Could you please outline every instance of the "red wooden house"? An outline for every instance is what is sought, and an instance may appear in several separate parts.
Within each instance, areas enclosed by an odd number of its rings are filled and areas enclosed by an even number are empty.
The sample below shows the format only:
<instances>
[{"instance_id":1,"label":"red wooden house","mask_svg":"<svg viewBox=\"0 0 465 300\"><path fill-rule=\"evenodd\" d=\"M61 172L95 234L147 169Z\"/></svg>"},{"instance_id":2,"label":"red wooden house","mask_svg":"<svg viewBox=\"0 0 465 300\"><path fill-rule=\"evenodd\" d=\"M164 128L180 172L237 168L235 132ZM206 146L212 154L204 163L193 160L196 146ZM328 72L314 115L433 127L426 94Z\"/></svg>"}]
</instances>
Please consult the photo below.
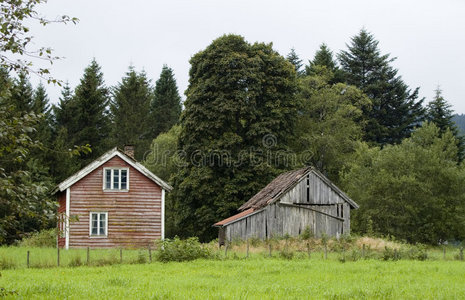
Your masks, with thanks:
<instances>
[{"instance_id":1,"label":"red wooden house","mask_svg":"<svg viewBox=\"0 0 465 300\"><path fill-rule=\"evenodd\" d=\"M58 185L55 191L59 204L58 212L61 217L59 224L60 232L58 239L58 246L64 248L91 247L95 248L116 247L144 247L155 240L164 238L164 212L165 192L172 190L171 186L156 176L133 158L133 148L124 150L124 152L115 147Z\"/></svg>"}]
</instances>

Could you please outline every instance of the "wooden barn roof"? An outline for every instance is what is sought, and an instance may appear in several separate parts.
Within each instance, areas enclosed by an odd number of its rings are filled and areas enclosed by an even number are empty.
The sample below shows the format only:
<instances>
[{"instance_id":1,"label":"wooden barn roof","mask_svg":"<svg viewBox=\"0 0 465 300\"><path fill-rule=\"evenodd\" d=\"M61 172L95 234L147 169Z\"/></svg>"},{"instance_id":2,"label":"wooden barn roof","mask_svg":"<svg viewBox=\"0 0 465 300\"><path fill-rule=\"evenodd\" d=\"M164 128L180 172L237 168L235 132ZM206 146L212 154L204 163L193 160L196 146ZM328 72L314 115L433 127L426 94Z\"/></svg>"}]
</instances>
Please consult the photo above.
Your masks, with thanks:
<instances>
[{"instance_id":1,"label":"wooden barn roof","mask_svg":"<svg viewBox=\"0 0 465 300\"><path fill-rule=\"evenodd\" d=\"M52 193L54 194L58 192L58 191L62 192L75 183L80 180L112 158L117 156L123 160L167 191L171 191L172 187L167 183L158 177L150 171L144 166L138 162L133 158L127 155L121 150L116 147L111 149L79 171L62 182L60 183Z\"/></svg>"},{"instance_id":2,"label":"wooden barn roof","mask_svg":"<svg viewBox=\"0 0 465 300\"><path fill-rule=\"evenodd\" d=\"M360 207L336 186L326 177L313 167L306 167L301 169L290 171L283 173L278 176L243 205L239 209L241 212L252 208L256 210L266 206L280 199L282 195L292 188L303 178L310 172L314 173L323 181L327 184L337 193L343 198L354 208Z\"/></svg>"}]
</instances>

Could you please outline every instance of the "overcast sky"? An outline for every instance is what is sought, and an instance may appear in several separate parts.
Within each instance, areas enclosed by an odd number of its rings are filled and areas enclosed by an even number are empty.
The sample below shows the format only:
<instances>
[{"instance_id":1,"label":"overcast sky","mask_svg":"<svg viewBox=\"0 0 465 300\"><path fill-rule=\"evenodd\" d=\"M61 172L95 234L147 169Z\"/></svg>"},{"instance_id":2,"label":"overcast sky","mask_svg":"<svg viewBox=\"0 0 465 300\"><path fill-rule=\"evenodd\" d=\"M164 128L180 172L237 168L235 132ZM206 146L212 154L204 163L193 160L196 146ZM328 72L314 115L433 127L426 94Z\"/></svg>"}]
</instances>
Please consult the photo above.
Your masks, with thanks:
<instances>
[{"instance_id":1,"label":"overcast sky","mask_svg":"<svg viewBox=\"0 0 465 300\"><path fill-rule=\"evenodd\" d=\"M311 59L321 43L325 43L336 53L346 48L345 44L363 27L374 34L383 53L388 53L397 58L394 65L410 87L420 87L420 95L430 101L438 84L442 88L444 96L458 113L465 113L465 58L463 54L465 46L465 1L459 0L428 1L424 0L392 0L388 1L360 0L291 1L253 0L152 1L132 0L51 0L46 4L40 6L40 11L49 17L65 14L80 18L78 25L53 24L46 27L34 26L32 30L38 46L51 46L57 55L65 57L53 65L51 70L54 76L70 83L73 88L78 84L84 69L94 56L102 68L106 84L112 86L119 82L131 64L138 70L144 69L153 82L158 78L164 63L174 69L180 92L182 97L188 83L189 60L192 55L208 46L212 40L226 33L240 34L250 42L273 42L275 50L285 56L293 46L304 62ZM52 102L57 102L61 89L50 84L47 88ZM32 83L37 84L39 79L34 78Z\"/></svg>"}]
</instances>

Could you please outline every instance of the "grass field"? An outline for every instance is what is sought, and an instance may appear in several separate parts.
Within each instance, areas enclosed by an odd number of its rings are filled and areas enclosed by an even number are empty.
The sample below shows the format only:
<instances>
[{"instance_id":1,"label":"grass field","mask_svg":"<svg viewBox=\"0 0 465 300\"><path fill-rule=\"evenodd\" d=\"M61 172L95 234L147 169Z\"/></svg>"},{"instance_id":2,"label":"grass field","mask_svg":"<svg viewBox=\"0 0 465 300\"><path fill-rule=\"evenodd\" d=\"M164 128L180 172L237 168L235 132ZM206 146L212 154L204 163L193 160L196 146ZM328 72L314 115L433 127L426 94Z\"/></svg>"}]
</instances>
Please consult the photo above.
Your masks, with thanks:
<instances>
[{"instance_id":1,"label":"grass field","mask_svg":"<svg viewBox=\"0 0 465 300\"><path fill-rule=\"evenodd\" d=\"M465 299L465 263L460 261L394 261L364 260L342 263L334 259L324 260L318 258L289 260L254 256L248 259L205 260L177 263L126 264L98 267L90 267L31 269L22 268L1 271L0 287L17 293L6 298L60 298L81 299L85 298L104 299L116 298L120 299L133 298L164 299L188 298L193 299L284 299L320 298L337 299L372 298L397 299L401 298L420 299Z\"/></svg>"}]
</instances>

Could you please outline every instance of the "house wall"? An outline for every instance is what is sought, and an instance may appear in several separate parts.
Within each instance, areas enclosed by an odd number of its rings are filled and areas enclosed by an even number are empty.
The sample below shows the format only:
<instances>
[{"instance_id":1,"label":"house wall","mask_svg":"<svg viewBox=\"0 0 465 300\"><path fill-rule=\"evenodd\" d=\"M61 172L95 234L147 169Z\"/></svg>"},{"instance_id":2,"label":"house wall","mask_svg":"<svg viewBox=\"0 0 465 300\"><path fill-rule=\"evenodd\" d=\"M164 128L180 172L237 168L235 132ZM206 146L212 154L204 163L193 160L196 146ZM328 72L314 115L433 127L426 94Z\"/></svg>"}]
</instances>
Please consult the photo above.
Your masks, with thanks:
<instances>
[{"instance_id":1,"label":"house wall","mask_svg":"<svg viewBox=\"0 0 465 300\"><path fill-rule=\"evenodd\" d=\"M151 242L161 237L161 224L162 220L161 205L161 187L131 166L119 157L115 156L107 162L70 187L70 231L69 246L74 248L85 247L101 248L110 247L145 247ZM103 170L107 167L129 167L129 191L103 191ZM89 236L89 224L90 212L108 212L108 235L104 237Z\"/></svg>"},{"instance_id":2,"label":"house wall","mask_svg":"<svg viewBox=\"0 0 465 300\"><path fill-rule=\"evenodd\" d=\"M311 172L308 176L303 178L298 184L284 194L279 201L265 207L260 211L240 220L225 226L224 230L226 239L230 241L237 238L242 239L253 237L264 239L270 238L274 236L283 236L287 234L294 236L299 236L308 226L316 237L320 237L324 233L329 236L336 236L350 233L350 205L324 181L317 175ZM306 205L298 205L301 203Z\"/></svg>"}]
</instances>

